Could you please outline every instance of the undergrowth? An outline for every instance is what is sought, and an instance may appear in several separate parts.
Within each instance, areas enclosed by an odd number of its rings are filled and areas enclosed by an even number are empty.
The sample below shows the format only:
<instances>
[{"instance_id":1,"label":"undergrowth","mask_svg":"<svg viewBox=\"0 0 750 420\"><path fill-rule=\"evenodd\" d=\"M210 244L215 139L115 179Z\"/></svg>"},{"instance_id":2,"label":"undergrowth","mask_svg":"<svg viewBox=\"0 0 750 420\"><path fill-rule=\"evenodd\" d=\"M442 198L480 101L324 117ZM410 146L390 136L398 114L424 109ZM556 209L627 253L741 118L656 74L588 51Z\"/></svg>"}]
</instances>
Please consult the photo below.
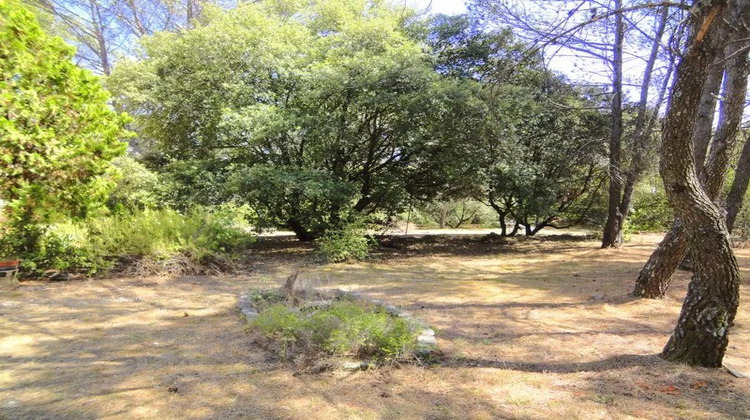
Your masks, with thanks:
<instances>
[{"instance_id":1,"label":"undergrowth","mask_svg":"<svg viewBox=\"0 0 750 420\"><path fill-rule=\"evenodd\" d=\"M22 272L27 275L38 275L47 270L85 273L89 275L102 274L117 268L136 275L159 274L195 274L225 270L230 264L231 259L253 242L256 238L249 233L241 214L234 209L226 207L210 210L198 208L184 214L169 209L153 210L136 210L110 215L90 218L79 222L68 222L45 226L35 227L36 243L32 251L21 250L17 253L22 260ZM12 248L13 233L2 236L6 247Z\"/></svg>"},{"instance_id":2,"label":"undergrowth","mask_svg":"<svg viewBox=\"0 0 750 420\"><path fill-rule=\"evenodd\" d=\"M325 354L339 356L353 356L379 362L393 361L403 357L415 350L417 332L415 326L405 319L393 316L385 311L382 307L358 301L336 301L320 307L295 308L282 303L271 303L253 320L253 328L264 338L268 348L282 358L286 359L301 355Z\"/></svg>"}]
</instances>

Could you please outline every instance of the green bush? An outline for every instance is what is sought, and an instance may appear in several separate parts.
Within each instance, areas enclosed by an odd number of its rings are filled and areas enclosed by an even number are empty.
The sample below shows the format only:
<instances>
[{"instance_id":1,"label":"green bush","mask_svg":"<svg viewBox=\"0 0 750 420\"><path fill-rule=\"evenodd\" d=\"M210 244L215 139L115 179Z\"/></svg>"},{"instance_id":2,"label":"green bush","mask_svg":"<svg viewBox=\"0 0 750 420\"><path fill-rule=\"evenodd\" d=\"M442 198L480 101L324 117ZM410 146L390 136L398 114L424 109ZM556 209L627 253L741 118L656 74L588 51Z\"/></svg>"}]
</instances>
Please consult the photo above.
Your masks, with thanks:
<instances>
[{"instance_id":1,"label":"green bush","mask_svg":"<svg viewBox=\"0 0 750 420\"><path fill-rule=\"evenodd\" d=\"M380 307L359 302L338 301L323 309L311 311L300 310L280 303L272 305L258 315L253 322L254 327L266 338L271 340L274 350L283 357L290 357L297 353L324 353L333 355L365 357L381 361L395 360L415 349L417 332L414 326L404 319L393 316Z\"/></svg>"},{"instance_id":2,"label":"green bush","mask_svg":"<svg viewBox=\"0 0 750 420\"><path fill-rule=\"evenodd\" d=\"M329 262L341 262L349 260L361 260L367 257L375 239L368 236L365 228L360 224L351 224L341 228L327 230L321 238L316 241L317 249L318 253Z\"/></svg>"},{"instance_id":3,"label":"green bush","mask_svg":"<svg viewBox=\"0 0 750 420\"><path fill-rule=\"evenodd\" d=\"M142 164L130 156L124 156L115 159L113 163L119 170L119 174L115 177L116 183L107 203L108 207L115 210L144 209L151 209L160 207L163 200L163 195L161 183L158 174L151 171Z\"/></svg>"},{"instance_id":4,"label":"green bush","mask_svg":"<svg viewBox=\"0 0 750 420\"><path fill-rule=\"evenodd\" d=\"M669 229L674 219L674 213L669 204L665 193L660 185L645 185L634 192L632 209L626 222L625 228L627 232L663 232Z\"/></svg>"},{"instance_id":5,"label":"green bush","mask_svg":"<svg viewBox=\"0 0 750 420\"><path fill-rule=\"evenodd\" d=\"M248 247L255 239L248 231L248 227L242 218L247 209L224 206L212 210L198 208L184 215L170 209L154 210L134 210L107 216L96 217L80 222L69 222L35 228L36 245L28 250L21 249L16 253L23 260L22 269L26 274L38 274L45 270L77 271L93 274L109 271L118 260L129 258L149 258L161 261L182 254L198 264L207 257L218 256L231 256ZM12 233L3 236L0 246L9 249L19 249L17 238Z\"/></svg>"}]
</instances>

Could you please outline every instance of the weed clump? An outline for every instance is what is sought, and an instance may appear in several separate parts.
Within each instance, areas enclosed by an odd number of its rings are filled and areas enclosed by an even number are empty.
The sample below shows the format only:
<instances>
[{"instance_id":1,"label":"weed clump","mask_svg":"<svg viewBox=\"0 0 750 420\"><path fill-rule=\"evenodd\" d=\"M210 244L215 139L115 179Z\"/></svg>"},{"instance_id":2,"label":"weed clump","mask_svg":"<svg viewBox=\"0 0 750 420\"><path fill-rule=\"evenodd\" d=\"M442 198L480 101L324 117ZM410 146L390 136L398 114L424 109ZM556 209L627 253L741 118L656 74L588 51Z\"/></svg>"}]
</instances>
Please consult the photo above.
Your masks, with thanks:
<instances>
[{"instance_id":1,"label":"weed clump","mask_svg":"<svg viewBox=\"0 0 750 420\"><path fill-rule=\"evenodd\" d=\"M232 208L211 209L197 208L185 214L167 209L125 211L121 213L90 218L83 221L60 223L51 225L22 227L27 231L5 227L0 231L0 252L5 250L23 259L21 269L26 275L40 275L46 270L84 273L88 275L103 274L115 269L134 275L165 274L199 274L224 271L231 266L231 259L255 241L254 235L250 234L244 221ZM29 237L35 238L31 247L20 239Z\"/></svg>"},{"instance_id":2,"label":"weed clump","mask_svg":"<svg viewBox=\"0 0 750 420\"><path fill-rule=\"evenodd\" d=\"M318 355L349 356L368 359L377 362L385 362L397 360L410 354L416 349L416 338L418 334L416 325L403 318L393 316L382 307L362 301L338 300L327 302L315 302L297 307L291 306L284 302L261 301L255 294L252 298L261 312L254 320L252 325L268 349L284 359L300 356Z\"/></svg>"},{"instance_id":3,"label":"weed clump","mask_svg":"<svg viewBox=\"0 0 750 420\"><path fill-rule=\"evenodd\" d=\"M316 242L318 254L325 260L332 263L354 260L362 260L369 256L369 252L375 244L375 240L368 235L364 225L360 223L352 223L341 228L333 229L326 231L324 235Z\"/></svg>"}]
</instances>

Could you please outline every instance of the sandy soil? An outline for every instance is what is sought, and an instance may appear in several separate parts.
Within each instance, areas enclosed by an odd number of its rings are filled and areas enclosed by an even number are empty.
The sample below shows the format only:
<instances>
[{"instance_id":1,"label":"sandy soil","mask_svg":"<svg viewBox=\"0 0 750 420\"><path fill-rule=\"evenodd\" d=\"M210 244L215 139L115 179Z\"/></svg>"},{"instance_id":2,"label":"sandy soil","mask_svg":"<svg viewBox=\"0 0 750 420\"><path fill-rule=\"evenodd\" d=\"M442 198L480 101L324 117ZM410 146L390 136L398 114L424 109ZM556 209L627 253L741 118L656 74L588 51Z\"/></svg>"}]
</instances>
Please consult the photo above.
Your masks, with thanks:
<instances>
[{"instance_id":1,"label":"sandy soil","mask_svg":"<svg viewBox=\"0 0 750 420\"><path fill-rule=\"evenodd\" d=\"M628 295L638 270L660 237L638 236L621 250L601 250L593 240L544 238L487 244L470 239L412 238L392 242L367 263L322 265L313 262L308 246L280 238L263 240L250 256L247 274L209 277L129 278L58 283L26 282L14 290L0 292L0 419L86 419L90 418L163 419L245 418L250 419L631 419L695 419L750 418L750 379L735 379L724 369L691 368L662 361L658 356L676 320L689 276L678 272L668 298L656 301L631 299ZM300 374L294 365L277 361L253 344L236 307L237 295L251 287L274 287L296 268L322 286L350 289L403 306L435 327L444 357L438 366L401 365L354 373ZM750 372L750 307L743 303L731 339L727 362ZM750 251L739 250L746 295Z\"/></svg>"}]
</instances>

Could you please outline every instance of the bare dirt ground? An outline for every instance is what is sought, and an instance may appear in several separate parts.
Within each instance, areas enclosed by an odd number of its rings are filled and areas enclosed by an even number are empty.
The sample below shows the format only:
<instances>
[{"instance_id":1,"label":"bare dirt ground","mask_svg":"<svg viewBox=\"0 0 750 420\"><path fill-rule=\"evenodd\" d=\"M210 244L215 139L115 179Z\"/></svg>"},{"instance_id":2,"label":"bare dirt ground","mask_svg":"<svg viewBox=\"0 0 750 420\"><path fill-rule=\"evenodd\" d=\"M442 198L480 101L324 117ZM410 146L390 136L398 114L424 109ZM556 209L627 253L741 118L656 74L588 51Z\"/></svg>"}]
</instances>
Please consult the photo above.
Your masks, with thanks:
<instances>
[{"instance_id":1,"label":"bare dirt ground","mask_svg":"<svg viewBox=\"0 0 750 420\"><path fill-rule=\"evenodd\" d=\"M520 419L695 419L750 418L750 379L735 379L724 369L691 368L662 361L658 356L676 320L689 277L684 271L677 274L668 298L656 301L628 298L636 274L660 237L637 236L621 250L600 250L596 241L552 238L483 244L471 238L412 238L388 241L369 263L320 265L311 260L309 247L283 238L263 240L251 255L247 274L209 277L128 278L60 283L25 282L13 291L0 291L0 419L77 419L100 418L147 419L489 419L507 418ZM293 364L276 361L252 343L236 305L238 294L252 287L274 287L296 268L325 287L345 288L394 303L418 315L436 329L443 356L440 364L429 367L408 364L352 373L299 374ZM747 371L750 364L750 308L744 301L731 336L727 362ZM747 295L750 250L738 250Z\"/></svg>"}]
</instances>

